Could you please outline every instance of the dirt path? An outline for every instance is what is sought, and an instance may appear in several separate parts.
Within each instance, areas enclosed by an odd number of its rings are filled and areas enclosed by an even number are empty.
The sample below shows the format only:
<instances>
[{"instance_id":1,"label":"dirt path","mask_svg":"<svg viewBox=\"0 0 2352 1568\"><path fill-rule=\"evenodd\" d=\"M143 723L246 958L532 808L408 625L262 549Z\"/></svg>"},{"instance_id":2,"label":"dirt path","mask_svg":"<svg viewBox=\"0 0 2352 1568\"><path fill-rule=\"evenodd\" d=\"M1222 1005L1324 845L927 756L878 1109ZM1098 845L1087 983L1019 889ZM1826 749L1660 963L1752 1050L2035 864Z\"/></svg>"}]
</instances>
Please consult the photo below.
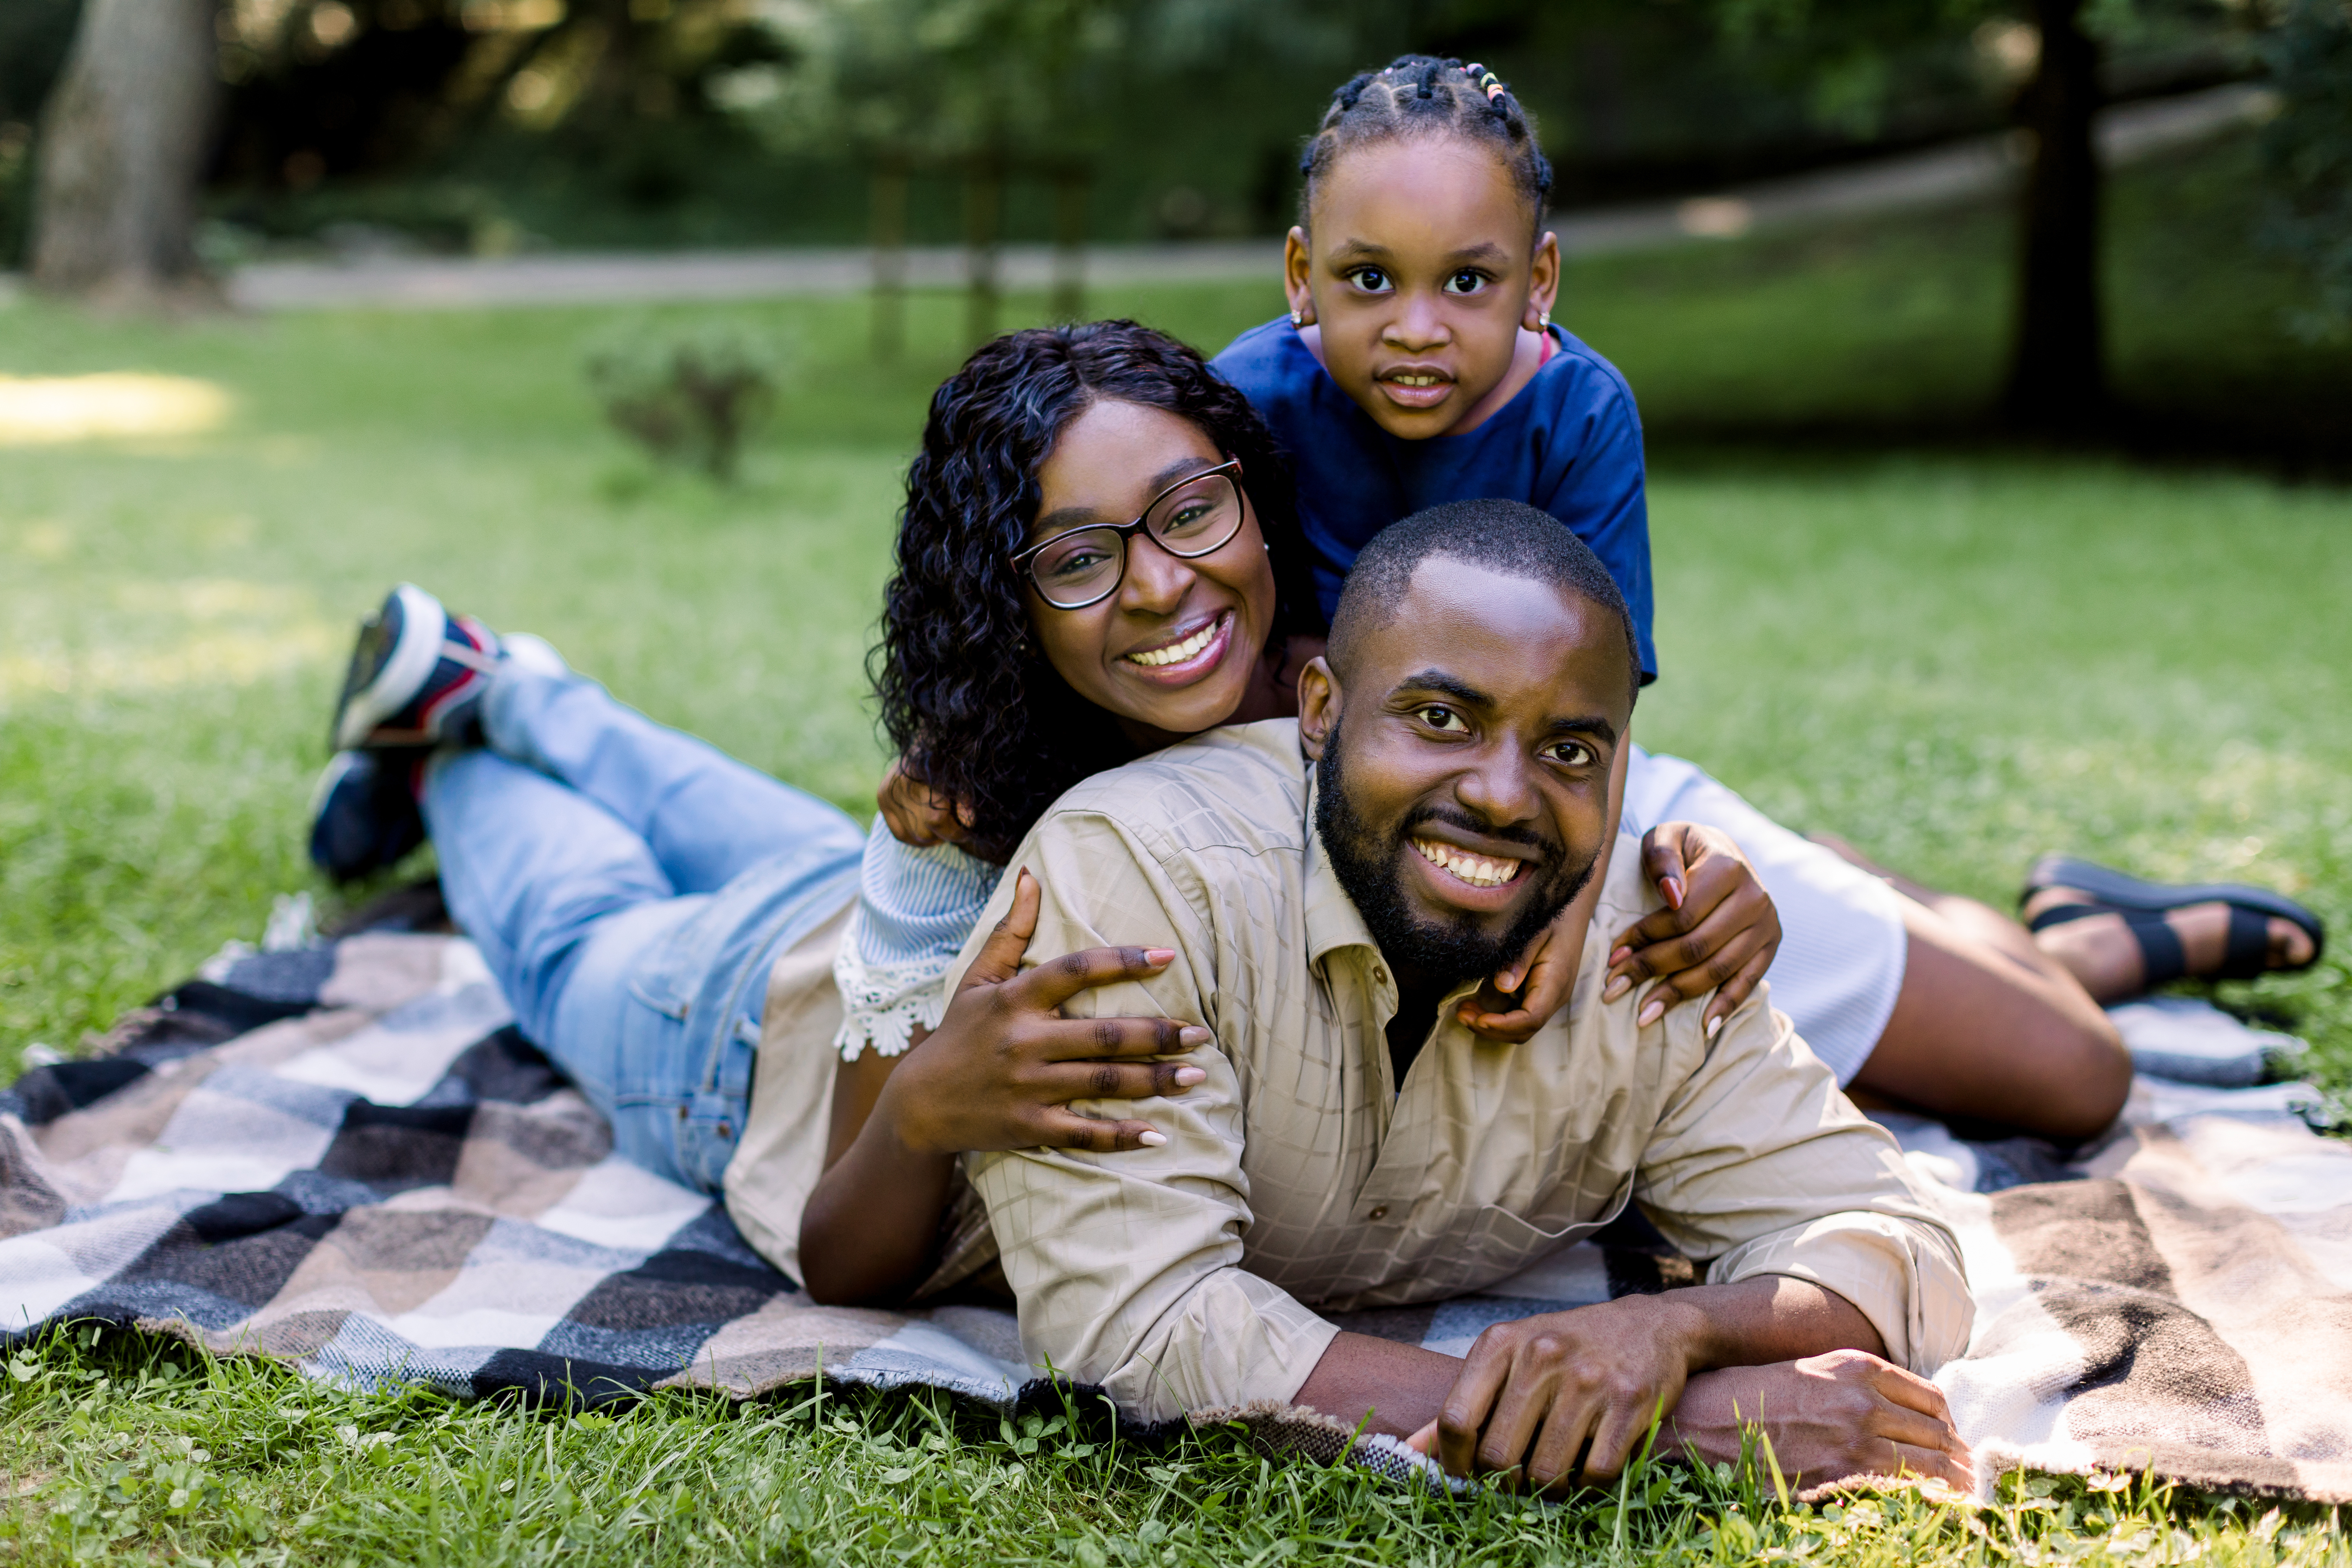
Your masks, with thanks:
<instances>
[{"instance_id":1,"label":"dirt path","mask_svg":"<svg viewBox=\"0 0 2352 1568\"><path fill-rule=\"evenodd\" d=\"M873 283L872 257L864 247L756 251L553 254L499 258L387 258L343 262L268 262L244 267L228 282L234 302L253 310L350 308L428 309L716 300L860 293ZM1924 152L1681 200L1558 214L1552 224L1568 255L1593 255L1737 236L1765 226L1954 203L1995 194L2014 179L2019 163L2011 136L1995 134ZM2271 99L2262 88L2236 84L2181 97L2119 107L2102 113L2097 131L2104 159L2114 167L2211 137L2259 117ZM1271 279L1278 269L1279 242L1255 241L1092 247L1084 255L1087 284ZM1055 277L1055 254L1046 246L1007 246L999 254L1000 287L1045 289ZM961 287L966 280L966 253L953 247L916 247L905 253L909 287Z\"/></svg>"}]
</instances>

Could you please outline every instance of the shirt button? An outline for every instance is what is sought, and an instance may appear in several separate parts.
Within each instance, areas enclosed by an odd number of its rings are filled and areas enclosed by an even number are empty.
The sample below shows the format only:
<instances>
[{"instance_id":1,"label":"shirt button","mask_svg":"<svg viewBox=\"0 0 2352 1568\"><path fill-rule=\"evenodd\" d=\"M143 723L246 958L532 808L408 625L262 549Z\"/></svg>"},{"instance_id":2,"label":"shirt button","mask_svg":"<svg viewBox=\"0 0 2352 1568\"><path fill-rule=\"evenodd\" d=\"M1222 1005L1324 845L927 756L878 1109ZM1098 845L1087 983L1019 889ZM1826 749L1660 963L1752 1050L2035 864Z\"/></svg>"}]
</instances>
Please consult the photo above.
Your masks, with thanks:
<instances>
[{"instance_id":1,"label":"shirt button","mask_svg":"<svg viewBox=\"0 0 2352 1568\"><path fill-rule=\"evenodd\" d=\"M1377 1222L1384 1219L1389 1212L1387 1205L1379 1205L1372 1208L1367 1217L1371 1221Z\"/></svg>"}]
</instances>

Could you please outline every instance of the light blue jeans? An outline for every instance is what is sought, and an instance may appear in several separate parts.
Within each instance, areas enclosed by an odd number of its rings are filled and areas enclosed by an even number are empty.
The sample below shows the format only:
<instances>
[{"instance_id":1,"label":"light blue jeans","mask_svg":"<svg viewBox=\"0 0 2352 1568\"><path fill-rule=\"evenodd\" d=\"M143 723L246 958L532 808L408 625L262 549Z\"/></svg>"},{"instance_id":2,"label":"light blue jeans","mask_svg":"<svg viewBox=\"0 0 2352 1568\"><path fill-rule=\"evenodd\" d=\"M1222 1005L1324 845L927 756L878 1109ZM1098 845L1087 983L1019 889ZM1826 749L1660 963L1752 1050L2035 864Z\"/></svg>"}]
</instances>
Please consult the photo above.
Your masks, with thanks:
<instances>
[{"instance_id":1,"label":"light blue jeans","mask_svg":"<svg viewBox=\"0 0 2352 1568\"><path fill-rule=\"evenodd\" d=\"M717 1194L748 1110L767 977L775 957L854 897L865 835L845 813L634 711L586 678L530 673L503 668L484 700L485 749L442 753L428 771L422 801L451 914L477 944L511 1004L520 1026L612 1123L616 1152L695 1191Z\"/></svg>"}]
</instances>

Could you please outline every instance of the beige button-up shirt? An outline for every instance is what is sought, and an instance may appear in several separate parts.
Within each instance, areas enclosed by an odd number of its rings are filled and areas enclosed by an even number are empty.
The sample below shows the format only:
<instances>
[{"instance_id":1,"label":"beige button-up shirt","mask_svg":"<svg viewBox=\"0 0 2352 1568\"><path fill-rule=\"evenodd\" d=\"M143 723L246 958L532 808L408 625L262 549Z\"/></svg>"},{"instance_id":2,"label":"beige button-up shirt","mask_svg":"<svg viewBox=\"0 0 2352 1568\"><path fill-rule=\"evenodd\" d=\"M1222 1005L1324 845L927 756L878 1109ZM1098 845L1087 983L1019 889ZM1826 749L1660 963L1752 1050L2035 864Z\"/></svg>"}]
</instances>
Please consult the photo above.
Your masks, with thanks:
<instances>
[{"instance_id":1,"label":"beige button-up shirt","mask_svg":"<svg viewBox=\"0 0 2352 1568\"><path fill-rule=\"evenodd\" d=\"M1485 1043L1454 1021L1451 997L1399 1089L1383 1036L1399 1001L1392 976L1312 831L1310 779L1291 720L1219 731L1082 784L1055 805L1016 852L1045 891L1033 956L1109 944L1167 947L1178 955L1158 978L1086 994L1072 1012L1171 1017L1212 1028L1215 1043L1191 1055L1207 1081L1132 1109L1169 1136L1164 1147L1106 1155L1043 1150L971 1157L968 1167L989 1212L1029 1358L1108 1389L1128 1412L1150 1419L1296 1394L1339 1331L1315 1312L1430 1300L1492 1285L1635 1204L1717 1283L1776 1273L1812 1280L1852 1301L1879 1330L1890 1359L1926 1373L1963 1350L1973 1313L1958 1247L1887 1134L1860 1115L1760 991L1706 1040L1696 1005L1637 1029L1638 993L1602 1004L1607 942L1589 942L1570 1005L1524 1046ZM1620 845L1600 901L1597 929L1612 934L1655 907L1632 845ZM1012 896L1008 875L947 980L951 988Z\"/></svg>"}]
</instances>

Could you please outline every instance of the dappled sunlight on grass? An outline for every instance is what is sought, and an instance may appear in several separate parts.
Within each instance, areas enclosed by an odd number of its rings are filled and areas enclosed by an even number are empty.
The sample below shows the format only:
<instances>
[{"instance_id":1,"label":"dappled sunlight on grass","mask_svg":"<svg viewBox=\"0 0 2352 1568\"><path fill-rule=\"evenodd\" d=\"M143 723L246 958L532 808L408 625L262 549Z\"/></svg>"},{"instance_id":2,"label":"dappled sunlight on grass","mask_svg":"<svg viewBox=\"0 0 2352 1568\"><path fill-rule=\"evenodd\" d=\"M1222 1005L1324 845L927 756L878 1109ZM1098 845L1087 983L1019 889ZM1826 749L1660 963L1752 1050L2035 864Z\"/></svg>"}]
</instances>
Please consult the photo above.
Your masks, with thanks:
<instances>
[{"instance_id":1,"label":"dappled sunlight on grass","mask_svg":"<svg viewBox=\"0 0 2352 1568\"><path fill-rule=\"evenodd\" d=\"M44 377L0 376L0 447L55 445L104 438L181 437L205 434L225 425L235 405L227 389L215 382L184 376L131 372L113 372L71 376Z\"/></svg>"},{"instance_id":2,"label":"dappled sunlight on grass","mask_svg":"<svg viewBox=\"0 0 2352 1568\"><path fill-rule=\"evenodd\" d=\"M202 685L245 686L268 674L332 660L349 644L349 627L320 614L315 595L305 590L229 579L205 578L176 582L117 581L104 589L116 612L104 637L66 641L26 628L0 645L0 708L49 694L93 697ZM80 632L87 625L77 617L70 629Z\"/></svg>"}]
</instances>

